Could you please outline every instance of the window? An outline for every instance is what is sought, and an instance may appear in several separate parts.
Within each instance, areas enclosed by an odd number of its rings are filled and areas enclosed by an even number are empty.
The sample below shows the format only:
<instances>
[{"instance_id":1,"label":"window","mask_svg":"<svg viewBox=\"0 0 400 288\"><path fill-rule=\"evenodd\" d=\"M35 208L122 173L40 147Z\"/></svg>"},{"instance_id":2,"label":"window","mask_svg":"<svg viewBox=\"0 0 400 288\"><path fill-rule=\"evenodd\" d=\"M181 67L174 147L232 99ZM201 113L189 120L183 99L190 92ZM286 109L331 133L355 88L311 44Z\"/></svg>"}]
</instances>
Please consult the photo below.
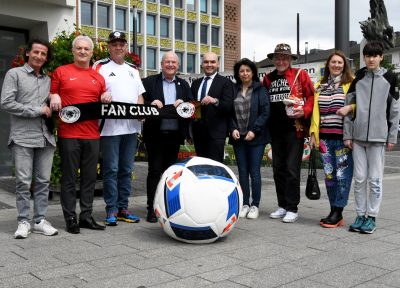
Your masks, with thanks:
<instances>
[{"instance_id":1,"label":"window","mask_svg":"<svg viewBox=\"0 0 400 288\"><path fill-rule=\"evenodd\" d=\"M187 54L187 73L195 73L195 55L193 54Z\"/></svg>"},{"instance_id":2,"label":"window","mask_svg":"<svg viewBox=\"0 0 400 288\"><path fill-rule=\"evenodd\" d=\"M201 25L200 28L200 42L203 44L208 44L208 26L206 25Z\"/></svg>"},{"instance_id":3,"label":"window","mask_svg":"<svg viewBox=\"0 0 400 288\"><path fill-rule=\"evenodd\" d=\"M90 2L86 2L82 1L81 4L81 21L83 25L93 25L93 3Z\"/></svg>"},{"instance_id":4,"label":"window","mask_svg":"<svg viewBox=\"0 0 400 288\"><path fill-rule=\"evenodd\" d=\"M147 0L147 2L151 2L156 3L156 0Z\"/></svg>"},{"instance_id":5,"label":"window","mask_svg":"<svg viewBox=\"0 0 400 288\"><path fill-rule=\"evenodd\" d=\"M137 15L137 33L141 33L141 13L138 12ZM131 24L130 31L133 32L133 13L131 10L130 14L130 18Z\"/></svg>"},{"instance_id":6,"label":"window","mask_svg":"<svg viewBox=\"0 0 400 288\"><path fill-rule=\"evenodd\" d=\"M211 38L212 38L211 43L213 46L217 46L221 45L219 43L219 28L216 27L212 27L212 33Z\"/></svg>"},{"instance_id":7,"label":"window","mask_svg":"<svg viewBox=\"0 0 400 288\"><path fill-rule=\"evenodd\" d=\"M168 7L169 3L169 0L160 0L160 4L167 5Z\"/></svg>"},{"instance_id":8,"label":"window","mask_svg":"<svg viewBox=\"0 0 400 288\"><path fill-rule=\"evenodd\" d=\"M109 13L110 7L105 5L98 4L98 16L97 14L98 22L98 26L101 27L109 28L110 27L109 20Z\"/></svg>"},{"instance_id":9,"label":"window","mask_svg":"<svg viewBox=\"0 0 400 288\"><path fill-rule=\"evenodd\" d=\"M156 69L156 49L152 48L147 48L147 68L150 69Z\"/></svg>"},{"instance_id":10,"label":"window","mask_svg":"<svg viewBox=\"0 0 400 288\"><path fill-rule=\"evenodd\" d=\"M183 72L183 67L182 69L183 65L183 53L181 52L175 52L178 57L179 61L179 66L178 70L179 72Z\"/></svg>"},{"instance_id":11,"label":"window","mask_svg":"<svg viewBox=\"0 0 400 288\"><path fill-rule=\"evenodd\" d=\"M188 41L195 42L195 23L189 22L187 22L187 38L186 40Z\"/></svg>"},{"instance_id":12,"label":"window","mask_svg":"<svg viewBox=\"0 0 400 288\"><path fill-rule=\"evenodd\" d=\"M186 2L187 10L192 11L196 10L195 9L195 0L187 0Z\"/></svg>"},{"instance_id":13,"label":"window","mask_svg":"<svg viewBox=\"0 0 400 288\"><path fill-rule=\"evenodd\" d=\"M164 54L168 52L167 50L160 50L159 58L159 62L161 62L164 55Z\"/></svg>"},{"instance_id":14,"label":"window","mask_svg":"<svg viewBox=\"0 0 400 288\"><path fill-rule=\"evenodd\" d=\"M205 13L207 13L207 0L200 0L200 12Z\"/></svg>"},{"instance_id":15,"label":"window","mask_svg":"<svg viewBox=\"0 0 400 288\"><path fill-rule=\"evenodd\" d=\"M154 35L152 36L156 35L155 16L153 15L147 15L147 34L150 35Z\"/></svg>"},{"instance_id":16,"label":"window","mask_svg":"<svg viewBox=\"0 0 400 288\"><path fill-rule=\"evenodd\" d=\"M126 14L124 9L116 8L115 11L115 15L116 19L115 20L116 30L125 31L126 29Z\"/></svg>"},{"instance_id":17,"label":"window","mask_svg":"<svg viewBox=\"0 0 400 288\"><path fill-rule=\"evenodd\" d=\"M160 17L160 36L163 37L169 37L169 18L164 17Z\"/></svg>"},{"instance_id":18,"label":"window","mask_svg":"<svg viewBox=\"0 0 400 288\"><path fill-rule=\"evenodd\" d=\"M175 8L183 8L183 0L175 0Z\"/></svg>"},{"instance_id":19,"label":"window","mask_svg":"<svg viewBox=\"0 0 400 288\"><path fill-rule=\"evenodd\" d=\"M219 16L219 0L212 0L212 5L211 9L212 15L217 16Z\"/></svg>"},{"instance_id":20,"label":"window","mask_svg":"<svg viewBox=\"0 0 400 288\"><path fill-rule=\"evenodd\" d=\"M179 40L183 40L183 21L181 20L175 20L175 39Z\"/></svg>"}]
</instances>

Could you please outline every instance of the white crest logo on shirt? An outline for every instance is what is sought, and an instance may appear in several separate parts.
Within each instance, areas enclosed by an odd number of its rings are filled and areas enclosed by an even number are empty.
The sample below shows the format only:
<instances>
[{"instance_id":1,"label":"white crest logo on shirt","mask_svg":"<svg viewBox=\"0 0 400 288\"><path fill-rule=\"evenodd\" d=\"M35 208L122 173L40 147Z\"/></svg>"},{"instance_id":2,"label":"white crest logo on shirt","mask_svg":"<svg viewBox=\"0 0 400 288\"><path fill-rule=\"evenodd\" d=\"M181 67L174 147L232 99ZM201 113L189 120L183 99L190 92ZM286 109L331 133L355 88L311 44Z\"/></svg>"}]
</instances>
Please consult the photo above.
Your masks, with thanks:
<instances>
[{"instance_id":1,"label":"white crest logo on shirt","mask_svg":"<svg viewBox=\"0 0 400 288\"><path fill-rule=\"evenodd\" d=\"M62 121L66 123L73 123L77 121L80 117L81 114L80 109L74 106L69 106L62 108L59 113L59 116Z\"/></svg>"},{"instance_id":2,"label":"white crest logo on shirt","mask_svg":"<svg viewBox=\"0 0 400 288\"><path fill-rule=\"evenodd\" d=\"M92 83L95 84L96 84L96 80L92 80Z\"/></svg>"},{"instance_id":3,"label":"white crest logo on shirt","mask_svg":"<svg viewBox=\"0 0 400 288\"><path fill-rule=\"evenodd\" d=\"M179 116L180 116L183 118L189 118L193 116L195 112L195 107L192 103L186 102L182 102L176 109L176 110Z\"/></svg>"}]
</instances>

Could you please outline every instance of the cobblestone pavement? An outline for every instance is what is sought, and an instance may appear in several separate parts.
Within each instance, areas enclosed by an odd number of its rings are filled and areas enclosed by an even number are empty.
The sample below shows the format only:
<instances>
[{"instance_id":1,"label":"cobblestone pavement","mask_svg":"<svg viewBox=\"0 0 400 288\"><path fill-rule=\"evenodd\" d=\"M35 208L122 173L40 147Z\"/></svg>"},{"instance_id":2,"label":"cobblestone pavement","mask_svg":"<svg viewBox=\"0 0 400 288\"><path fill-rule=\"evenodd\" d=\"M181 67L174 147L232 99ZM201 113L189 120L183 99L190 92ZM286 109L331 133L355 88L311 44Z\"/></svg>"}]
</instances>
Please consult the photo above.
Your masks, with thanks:
<instances>
[{"instance_id":1,"label":"cobblestone pavement","mask_svg":"<svg viewBox=\"0 0 400 288\"><path fill-rule=\"evenodd\" d=\"M0 183L0 287L194 287L283 287L287 288L304 287L400 287L400 219L399 215L400 199L399 191L400 177L396 162L400 157L399 152L391 152L385 171L383 201L377 223L378 228L373 235L364 235L348 232L348 226L355 218L353 193L344 212L346 225L336 229L324 229L319 226L319 219L326 214L329 206L322 179L322 170L318 173L322 195L321 200L311 201L304 198L305 170L302 175L302 199L299 208L299 220L291 225L267 217L277 207L271 168L263 168L263 187L259 218L255 220L240 219L233 232L226 238L211 244L203 245L193 245L181 243L167 237L158 224L150 224L145 221L145 177L147 169L146 163L137 163L133 182L134 196L130 198L131 208L142 220L137 224L120 223L115 227L109 227L104 231L81 230L80 235L66 233L61 208L57 199L52 200L48 213L48 219L59 231L59 235L50 238L39 234L30 234L26 240L13 240L16 223L15 195L3 189L2 178ZM104 201L97 196L94 205L94 216L98 221L104 218Z\"/></svg>"}]
</instances>

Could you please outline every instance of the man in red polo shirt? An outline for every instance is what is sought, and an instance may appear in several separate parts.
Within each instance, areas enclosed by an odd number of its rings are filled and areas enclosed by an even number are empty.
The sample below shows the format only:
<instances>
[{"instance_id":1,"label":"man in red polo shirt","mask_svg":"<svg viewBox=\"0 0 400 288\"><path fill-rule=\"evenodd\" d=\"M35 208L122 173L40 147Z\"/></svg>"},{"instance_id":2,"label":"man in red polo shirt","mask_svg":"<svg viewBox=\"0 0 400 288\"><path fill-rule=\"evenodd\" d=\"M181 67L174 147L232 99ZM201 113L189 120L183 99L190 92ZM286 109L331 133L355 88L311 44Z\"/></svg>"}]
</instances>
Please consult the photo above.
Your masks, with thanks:
<instances>
[{"instance_id":1,"label":"man in red polo shirt","mask_svg":"<svg viewBox=\"0 0 400 288\"><path fill-rule=\"evenodd\" d=\"M66 223L66 232L76 234L80 233L80 228L86 228L96 230L104 230L105 226L100 225L92 218L92 208L94 191L97 174L97 168L99 149L99 137L98 120L89 120L75 123L65 123L60 121L58 131L58 142L61 160L62 175L61 182L61 203ZM80 35L74 39L72 51L74 58L74 63L58 67L53 73L50 92L50 109L58 110L65 106L80 103L101 101L107 103L111 102L111 95L106 92L105 79L90 67L90 62L93 52L93 42L89 37ZM80 205L79 226L77 221L76 208L76 192L75 187L79 168L80 170Z\"/></svg>"}]
</instances>

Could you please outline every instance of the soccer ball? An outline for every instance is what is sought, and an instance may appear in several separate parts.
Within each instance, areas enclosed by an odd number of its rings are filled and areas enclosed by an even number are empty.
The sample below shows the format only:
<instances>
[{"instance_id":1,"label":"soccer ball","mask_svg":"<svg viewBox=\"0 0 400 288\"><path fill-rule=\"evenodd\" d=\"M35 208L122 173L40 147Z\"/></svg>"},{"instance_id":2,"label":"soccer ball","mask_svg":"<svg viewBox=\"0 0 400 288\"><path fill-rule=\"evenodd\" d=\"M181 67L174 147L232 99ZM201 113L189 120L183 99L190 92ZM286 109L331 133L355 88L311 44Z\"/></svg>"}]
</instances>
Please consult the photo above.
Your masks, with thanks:
<instances>
[{"instance_id":1,"label":"soccer ball","mask_svg":"<svg viewBox=\"0 0 400 288\"><path fill-rule=\"evenodd\" d=\"M210 243L220 238L228 235L232 230L238 220L238 216L243 204L243 195L238 180L232 171L226 166L218 162L207 158L197 157L193 157L183 162L174 164L167 169L162 176L157 188L154 203L154 209L160 223L166 233L171 237L180 241L191 243Z\"/></svg>"}]
</instances>

